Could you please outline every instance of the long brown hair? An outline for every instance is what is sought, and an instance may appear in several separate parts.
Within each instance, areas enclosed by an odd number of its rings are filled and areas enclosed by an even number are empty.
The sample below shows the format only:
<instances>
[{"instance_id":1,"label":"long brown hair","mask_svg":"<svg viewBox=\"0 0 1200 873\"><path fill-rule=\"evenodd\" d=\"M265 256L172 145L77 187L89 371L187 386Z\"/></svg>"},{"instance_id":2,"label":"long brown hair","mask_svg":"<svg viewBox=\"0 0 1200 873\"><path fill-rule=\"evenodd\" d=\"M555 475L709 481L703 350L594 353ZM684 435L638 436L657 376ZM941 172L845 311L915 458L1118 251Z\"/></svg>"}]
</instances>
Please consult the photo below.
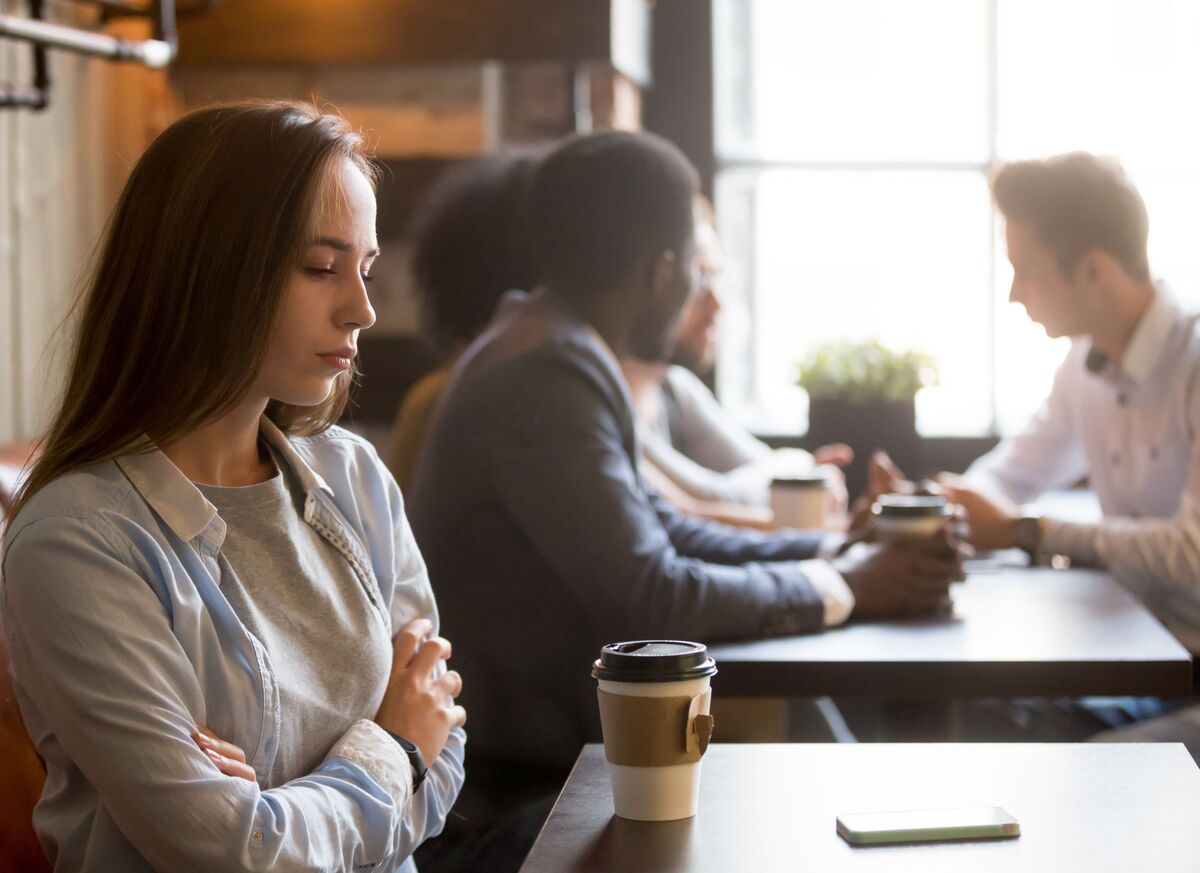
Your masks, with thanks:
<instances>
[{"instance_id":1,"label":"long brown hair","mask_svg":"<svg viewBox=\"0 0 1200 873\"><path fill-rule=\"evenodd\" d=\"M374 183L376 172L359 135L341 118L304 103L255 101L202 108L176 121L153 142L135 166L112 215L90 279L76 305L78 327L63 398L28 479L15 502L13 517L35 492L63 474L92 462L167 444L230 410L246 393L262 365L283 291L307 241L330 170L340 159L352 161ZM353 375L345 373L323 404L302 408L271 401L266 415L287 433L314 434L331 427L344 409Z\"/></svg>"}]
</instances>

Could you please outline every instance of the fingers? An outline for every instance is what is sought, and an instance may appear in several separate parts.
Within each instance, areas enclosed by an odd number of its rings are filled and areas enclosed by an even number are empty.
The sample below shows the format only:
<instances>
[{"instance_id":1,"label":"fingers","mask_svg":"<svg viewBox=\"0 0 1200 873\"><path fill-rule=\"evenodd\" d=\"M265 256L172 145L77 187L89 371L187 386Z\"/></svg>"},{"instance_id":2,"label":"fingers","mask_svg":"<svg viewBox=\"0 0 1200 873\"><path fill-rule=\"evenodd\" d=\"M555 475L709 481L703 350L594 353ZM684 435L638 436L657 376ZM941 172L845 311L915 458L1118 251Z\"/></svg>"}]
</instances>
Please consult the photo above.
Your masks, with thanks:
<instances>
[{"instance_id":1,"label":"fingers","mask_svg":"<svg viewBox=\"0 0 1200 873\"><path fill-rule=\"evenodd\" d=\"M245 779L252 782L256 781L255 771L246 762L245 754L241 748L221 740L207 728L199 727L192 737L202 751L217 768L222 773L231 777Z\"/></svg>"},{"instance_id":2,"label":"fingers","mask_svg":"<svg viewBox=\"0 0 1200 873\"><path fill-rule=\"evenodd\" d=\"M427 619L416 619L405 624L397 633L393 639L393 671L407 668L413 660L414 656L421 645L421 641L431 633L433 629L432 622Z\"/></svg>"},{"instance_id":3,"label":"fingers","mask_svg":"<svg viewBox=\"0 0 1200 873\"><path fill-rule=\"evenodd\" d=\"M921 592L913 596L906 605L908 615L918 615L932 613L950 613L954 607L947 593Z\"/></svg>"},{"instance_id":4,"label":"fingers","mask_svg":"<svg viewBox=\"0 0 1200 873\"><path fill-rule=\"evenodd\" d=\"M245 753L240 747L219 738L214 732L203 726L197 726L198 733L193 734L194 741L205 751L212 750L224 757L243 763L247 761Z\"/></svg>"},{"instance_id":5,"label":"fingers","mask_svg":"<svg viewBox=\"0 0 1200 873\"><path fill-rule=\"evenodd\" d=\"M433 687L434 691L451 698L458 697L462 691L462 678L456 671L450 670L433 682Z\"/></svg>"},{"instance_id":6,"label":"fingers","mask_svg":"<svg viewBox=\"0 0 1200 873\"><path fill-rule=\"evenodd\" d=\"M205 753L221 773L231 777L244 779L251 782L257 781L255 771L245 763L228 758L212 750L206 750Z\"/></svg>"},{"instance_id":7,"label":"fingers","mask_svg":"<svg viewBox=\"0 0 1200 873\"><path fill-rule=\"evenodd\" d=\"M871 456L868 466L868 478L872 494L884 493L894 489L905 481L905 477L886 452L876 451Z\"/></svg>"},{"instance_id":8,"label":"fingers","mask_svg":"<svg viewBox=\"0 0 1200 873\"><path fill-rule=\"evenodd\" d=\"M434 670L440 660L446 660L450 658L452 649L449 641L441 637L435 637L423 643L412 658L411 669L422 675L430 673Z\"/></svg>"},{"instance_id":9,"label":"fingers","mask_svg":"<svg viewBox=\"0 0 1200 873\"><path fill-rule=\"evenodd\" d=\"M842 467L851 463L854 458L854 451L850 446L844 443L819 446L813 453L814 462L819 465L826 464Z\"/></svg>"},{"instance_id":10,"label":"fingers","mask_svg":"<svg viewBox=\"0 0 1200 873\"><path fill-rule=\"evenodd\" d=\"M927 556L917 556L914 562L912 575L913 587L924 591L937 590L946 591L952 582L963 580L964 576L960 562Z\"/></svg>"},{"instance_id":11,"label":"fingers","mask_svg":"<svg viewBox=\"0 0 1200 873\"><path fill-rule=\"evenodd\" d=\"M448 709L451 721L451 727L462 727L466 724L467 716L466 710L461 706L455 705Z\"/></svg>"}]
</instances>

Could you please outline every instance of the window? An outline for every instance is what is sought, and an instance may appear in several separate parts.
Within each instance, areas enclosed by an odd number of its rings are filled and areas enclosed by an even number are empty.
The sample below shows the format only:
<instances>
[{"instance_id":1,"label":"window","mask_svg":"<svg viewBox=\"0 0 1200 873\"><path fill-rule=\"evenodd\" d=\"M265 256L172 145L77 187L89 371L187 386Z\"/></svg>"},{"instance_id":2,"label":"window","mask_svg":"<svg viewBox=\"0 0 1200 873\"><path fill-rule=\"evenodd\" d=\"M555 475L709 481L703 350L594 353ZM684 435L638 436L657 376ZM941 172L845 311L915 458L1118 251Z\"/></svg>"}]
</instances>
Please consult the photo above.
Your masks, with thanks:
<instances>
[{"instance_id":1,"label":"window","mask_svg":"<svg viewBox=\"0 0 1200 873\"><path fill-rule=\"evenodd\" d=\"M718 388L724 401L757 431L784 434L803 430L806 400L793 383L796 365L816 343L835 338L878 338L891 346L921 348L938 360L941 381L917 397L918 430L929 436L981 435L1018 429L1044 397L1068 343L1050 340L1007 297L1011 276L986 181L998 162L1083 149L1118 158L1146 200L1151 220L1150 265L1186 303L1200 302L1200 215L1200 4L1179 0L714 0L717 221L732 265L726 278Z\"/></svg>"}]
</instances>

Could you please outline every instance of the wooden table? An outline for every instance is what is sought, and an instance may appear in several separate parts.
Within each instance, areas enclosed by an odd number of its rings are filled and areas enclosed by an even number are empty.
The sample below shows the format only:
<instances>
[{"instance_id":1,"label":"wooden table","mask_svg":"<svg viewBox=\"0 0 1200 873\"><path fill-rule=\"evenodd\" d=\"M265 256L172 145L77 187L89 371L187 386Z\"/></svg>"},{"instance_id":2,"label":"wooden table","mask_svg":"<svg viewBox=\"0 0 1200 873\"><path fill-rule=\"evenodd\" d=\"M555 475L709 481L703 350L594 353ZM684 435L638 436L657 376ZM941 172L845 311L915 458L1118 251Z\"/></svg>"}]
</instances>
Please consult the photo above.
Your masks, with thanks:
<instances>
[{"instance_id":1,"label":"wooden table","mask_svg":"<svg viewBox=\"0 0 1200 873\"><path fill-rule=\"evenodd\" d=\"M700 811L694 819L661 823L630 822L613 816L610 786L601 746L586 746L521 873L699 873L868 871L946 873L1110 871L1168 873L1200 870L1200 772L1180 744L1014 744L846 745L792 744L788 745L713 745L703 763ZM1010 840L854 848L835 834L835 817L841 813L983 805L1004 807L1021 822L1021 837Z\"/></svg>"},{"instance_id":2,"label":"wooden table","mask_svg":"<svg viewBox=\"0 0 1200 873\"><path fill-rule=\"evenodd\" d=\"M975 572L954 589L955 611L950 618L855 624L818 634L711 646L719 671L713 680L714 693L724 696L818 697L823 695L858 696L914 700L943 700L968 697L1077 697L1099 695L1180 696L1192 693L1191 656L1139 602L1102 572L1001 567L994 572Z\"/></svg>"}]
</instances>

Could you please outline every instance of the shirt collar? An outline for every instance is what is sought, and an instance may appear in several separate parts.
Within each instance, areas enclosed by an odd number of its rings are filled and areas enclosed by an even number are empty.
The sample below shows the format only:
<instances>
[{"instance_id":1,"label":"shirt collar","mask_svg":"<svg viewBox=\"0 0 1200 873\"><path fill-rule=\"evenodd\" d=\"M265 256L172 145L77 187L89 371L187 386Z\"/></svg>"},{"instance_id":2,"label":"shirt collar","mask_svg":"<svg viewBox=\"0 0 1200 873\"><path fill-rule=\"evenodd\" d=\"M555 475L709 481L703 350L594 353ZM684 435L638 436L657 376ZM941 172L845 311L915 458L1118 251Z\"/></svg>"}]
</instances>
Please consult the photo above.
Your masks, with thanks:
<instances>
[{"instance_id":1,"label":"shirt collar","mask_svg":"<svg viewBox=\"0 0 1200 873\"><path fill-rule=\"evenodd\" d=\"M586 326L586 331L597 346L602 357L609 366L619 373L622 372L619 360L611 348L596 329L589 322Z\"/></svg>"},{"instance_id":2,"label":"shirt collar","mask_svg":"<svg viewBox=\"0 0 1200 873\"><path fill-rule=\"evenodd\" d=\"M156 446L147 451L117 457L116 463L142 497L180 539L187 542L211 530L211 537L218 547L224 540L226 529L215 508L173 462ZM325 482L299 455L285 434L264 415L260 421L260 433L295 474L306 493L321 489L332 495L332 491Z\"/></svg>"},{"instance_id":3,"label":"shirt collar","mask_svg":"<svg viewBox=\"0 0 1200 873\"><path fill-rule=\"evenodd\" d=\"M1169 337L1178 319L1177 307L1164 287L1158 284L1149 305L1136 327L1128 345L1121 364L1121 371L1135 383L1142 384L1150 378L1166 351Z\"/></svg>"}]
</instances>

